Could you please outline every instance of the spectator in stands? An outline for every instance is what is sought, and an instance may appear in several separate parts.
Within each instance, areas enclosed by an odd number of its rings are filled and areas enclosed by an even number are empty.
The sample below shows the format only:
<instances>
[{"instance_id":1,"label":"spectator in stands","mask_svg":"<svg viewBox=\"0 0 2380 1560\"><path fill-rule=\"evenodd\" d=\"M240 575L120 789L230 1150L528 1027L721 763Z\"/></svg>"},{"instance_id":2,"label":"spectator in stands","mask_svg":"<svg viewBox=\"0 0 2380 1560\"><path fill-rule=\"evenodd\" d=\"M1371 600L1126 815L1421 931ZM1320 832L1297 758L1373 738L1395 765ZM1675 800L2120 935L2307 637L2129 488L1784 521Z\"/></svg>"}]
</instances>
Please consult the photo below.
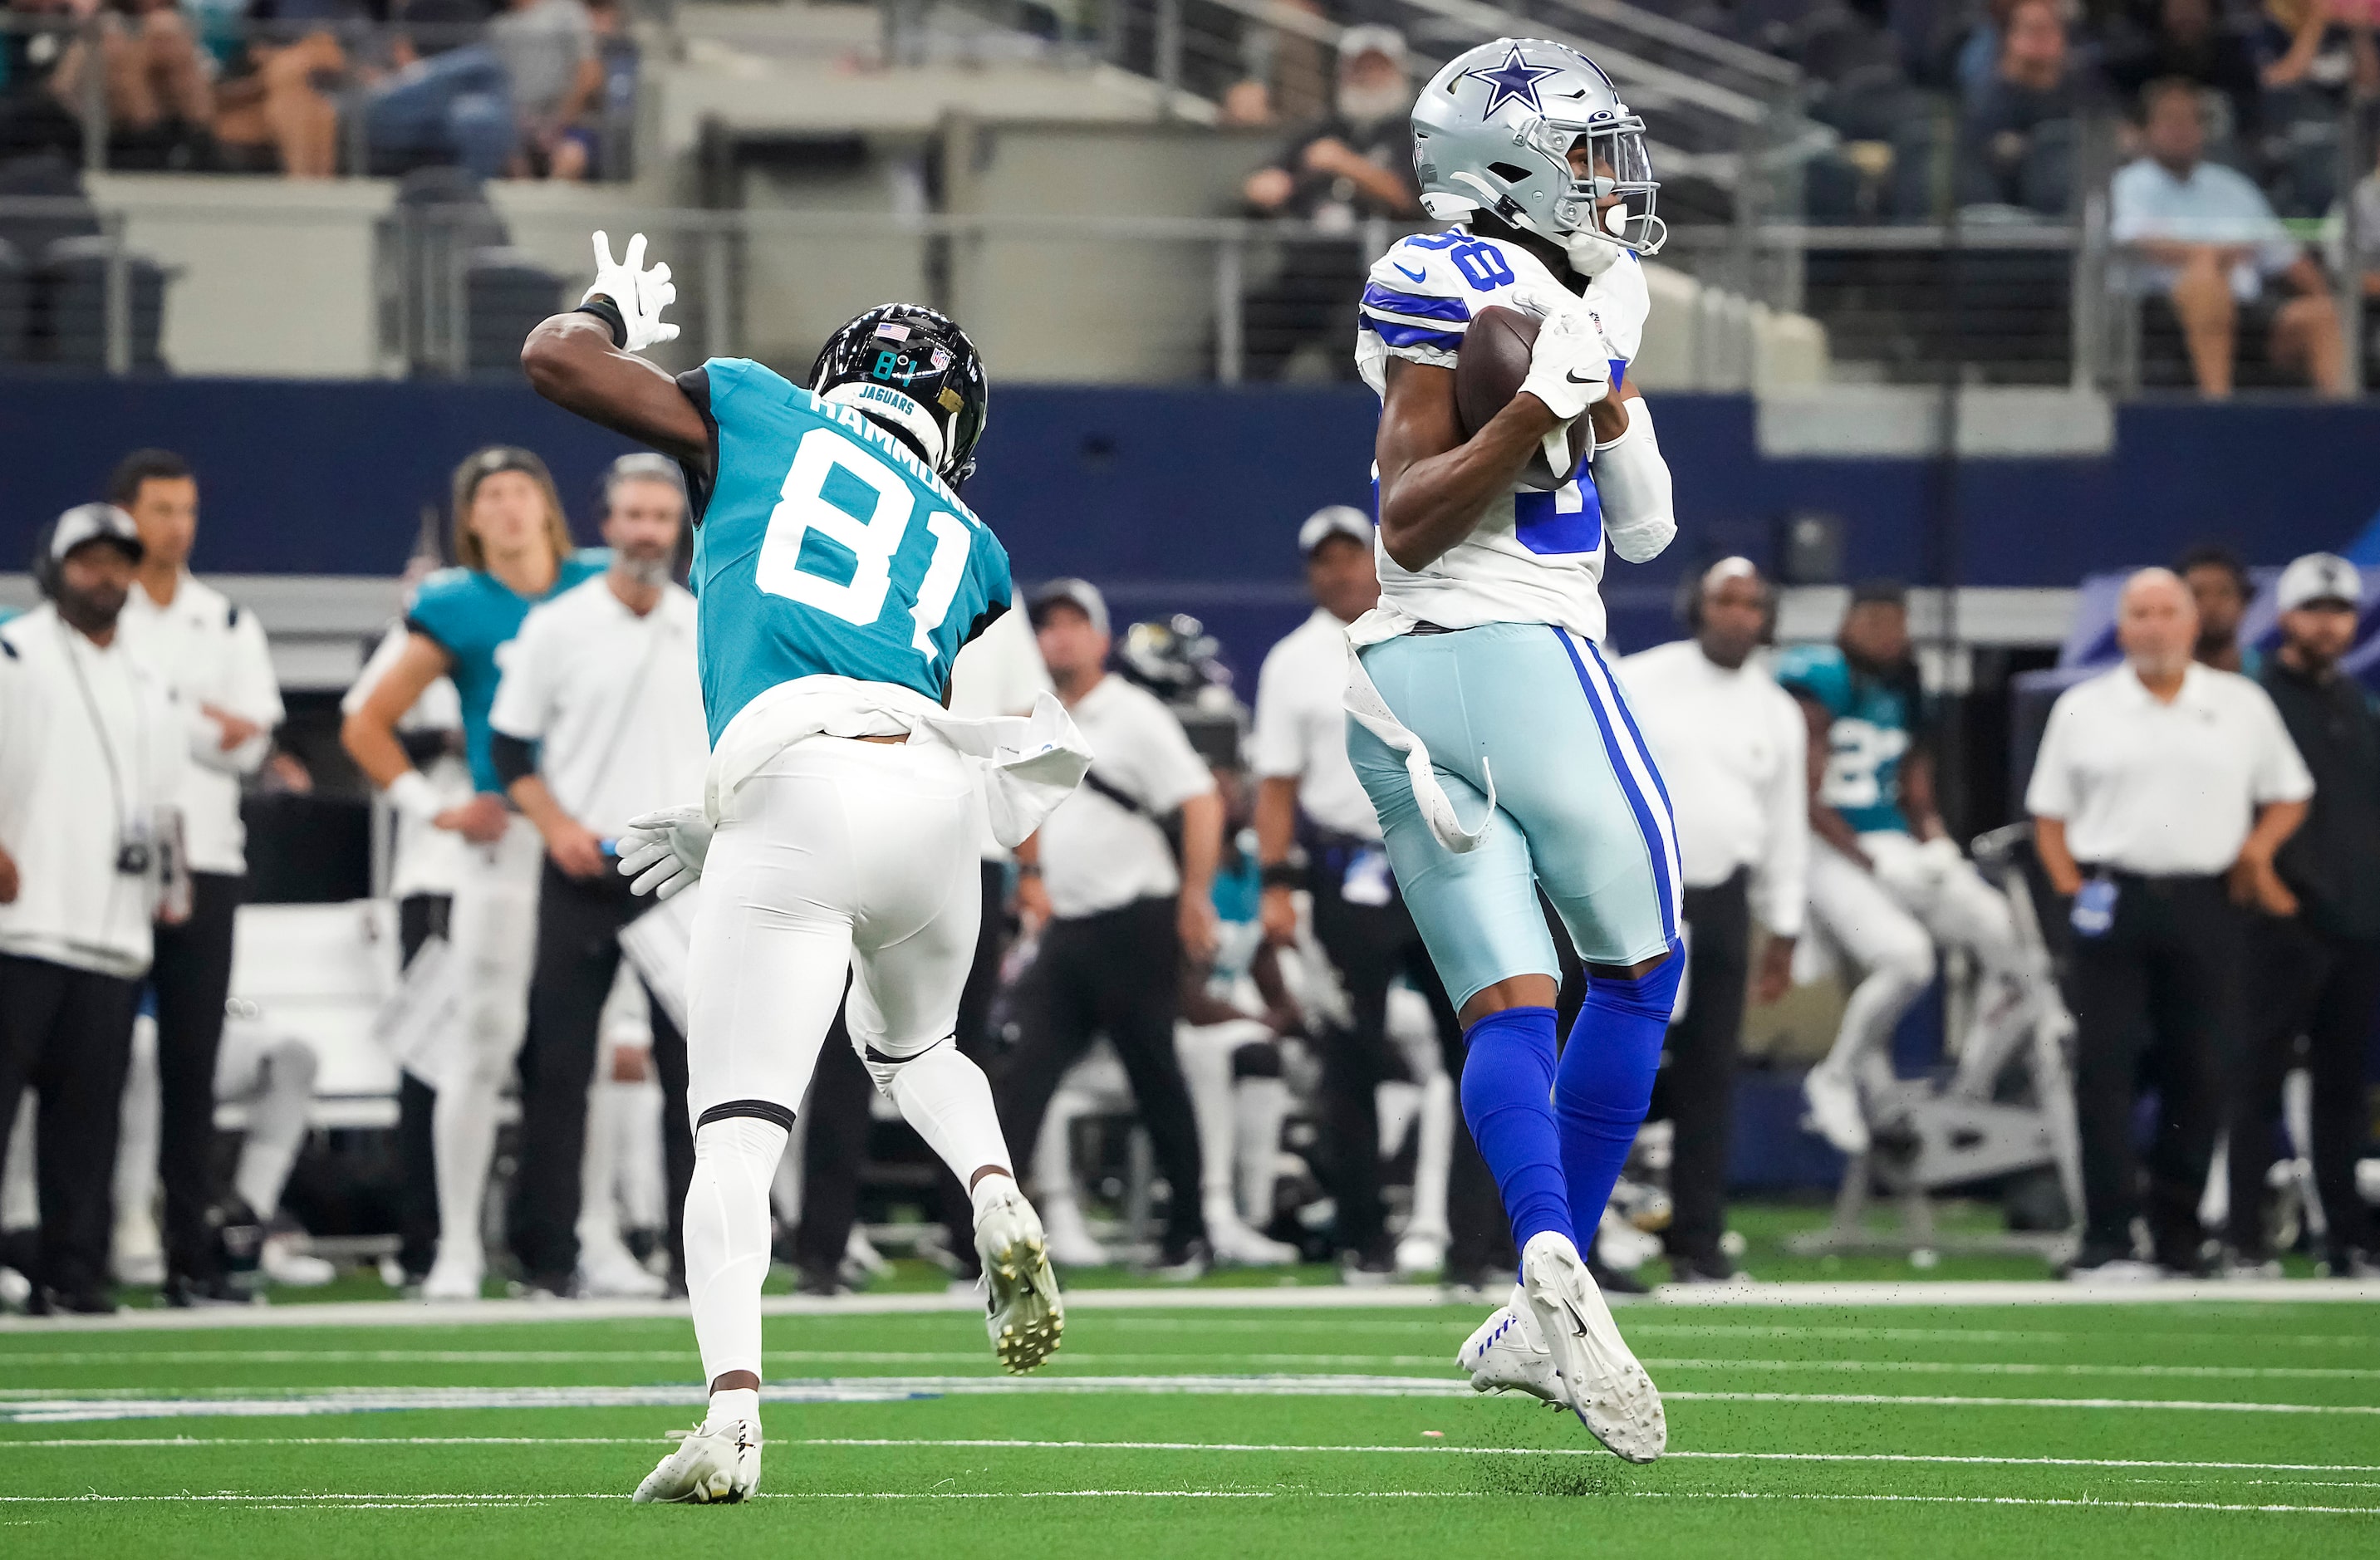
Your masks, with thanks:
<instances>
[{"instance_id":1,"label":"spectator in stands","mask_svg":"<svg viewBox=\"0 0 2380 1560\"><path fill-rule=\"evenodd\" d=\"M1989 88L2002 57L2004 34L2012 12L2022 0L1985 0L1983 12L1957 46L1951 66L1952 80L1962 101L1971 104Z\"/></svg>"},{"instance_id":2,"label":"spectator in stands","mask_svg":"<svg viewBox=\"0 0 2380 1560\"><path fill-rule=\"evenodd\" d=\"M1030 617L1057 694L1099 756L1090 776L1017 852L1024 880L1018 893L1026 924L1041 929L1039 954L1015 997L1019 1039L999 1078L1000 1112L1007 1141L1028 1154L1062 1075L1104 1030L1126 1072L1161 1169L1173 1191L1160 1267L1169 1277L1197 1277L1210 1262L1198 1191L1204 1183L1195 1119L1173 1043L1182 961L1212 959L1217 916L1210 892L1220 855L1223 807L1210 773L1172 714L1150 694L1106 670L1111 639L1105 599L1087 582L1062 578L1033 595ZM1179 862L1160 819L1180 816Z\"/></svg>"},{"instance_id":3,"label":"spectator in stands","mask_svg":"<svg viewBox=\"0 0 2380 1560\"><path fill-rule=\"evenodd\" d=\"M2260 79L2256 58L2246 38L2224 22L2214 0L2161 0L2154 29L2122 37L2109 48L2106 68L2113 87L2130 96L2136 95L2152 82L2167 79L2186 80L2219 95L2229 112L2231 135L2243 139L2252 136L2259 124Z\"/></svg>"},{"instance_id":4,"label":"spectator in stands","mask_svg":"<svg viewBox=\"0 0 2380 1560\"><path fill-rule=\"evenodd\" d=\"M1413 101L1404 38L1392 28L1353 27L1342 37L1334 115L1293 143L1279 162L1250 174L1242 187L1246 205L1257 214L1310 224L1318 236L1288 242L1278 274L1243 300L1245 369L1252 379L1278 379L1300 347L1312 341L1326 344L1329 372L1338 379L1355 377L1349 350L1367 254L1356 229L1367 218L1414 219L1422 212L1413 175L1408 116Z\"/></svg>"},{"instance_id":5,"label":"spectator in stands","mask_svg":"<svg viewBox=\"0 0 2380 1560\"><path fill-rule=\"evenodd\" d=\"M2126 663L2066 690L2050 713L2027 794L2040 862L2055 892L2071 902L2070 1000L2077 1022L2075 1095L2085 1204L2083 1242L2068 1276L2080 1281L2135 1281L2201 1271L2203 1234L2197 1213L2220 1119L2217 1075L2236 1010L2241 925L2233 896L2281 915L2295 904L2273 866L2276 851L2302 820L2313 784L2269 696L2250 680L2192 662L2197 617L2187 587L2168 570L2144 569L2125 584L2117 626ZM2160 1107L2143 1210L2133 1144L2133 1110L2145 1059L2153 1059ZM2132 1219L2144 1211L2154 1262L2135 1251Z\"/></svg>"},{"instance_id":6,"label":"spectator in stands","mask_svg":"<svg viewBox=\"0 0 2380 1560\"><path fill-rule=\"evenodd\" d=\"M2244 563L2234 550L2220 544L2209 543L2191 548L2174 567L2192 593L2198 616L2198 633L2193 658L2203 665L2252 678L2260 676L2263 657L2253 647L2240 644L2239 630L2255 589Z\"/></svg>"},{"instance_id":7,"label":"spectator in stands","mask_svg":"<svg viewBox=\"0 0 2380 1560\"><path fill-rule=\"evenodd\" d=\"M110 165L120 168L204 167L211 160L214 108L208 68L188 25L169 0L128 0L121 9L99 9L95 0L72 0L73 15L96 18L96 59L89 38L79 35L67 46L48 81L49 89L71 115L80 115L92 72L98 75L105 109Z\"/></svg>"},{"instance_id":8,"label":"spectator in stands","mask_svg":"<svg viewBox=\"0 0 2380 1560\"><path fill-rule=\"evenodd\" d=\"M273 42L261 36L247 39L231 57L214 89L214 137L227 164L265 167L276 163L281 173L295 178L329 177L337 172L338 108L321 83L340 76L348 67L346 54L335 35L325 28Z\"/></svg>"},{"instance_id":9,"label":"spectator in stands","mask_svg":"<svg viewBox=\"0 0 2380 1560\"><path fill-rule=\"evenodd\" d=\"M377 164L455 162L481 179L502 176L510 167L517 139L510 80L504 61L484 39L485 12L472 0L409 0L391 18L401 25L391 57L398 68L370 85L363 106L365 138Z\"/></svg>"},{"instance_id":10,"label":"spectator in stands","mask_svg":"<svg viewBox=\"0 0 2380 1560\"><path fill-rule=\"evenodd\" d=\"M2320 267L2289 236L2262 191L2241 173L2204 160L2205 133L2197 89L2186 81L2161 81L2151 86L2143 99L2145 155L2118 171L2111 186L2111 237L2131 257L2132 290L2163 294L2180 319L2196 384L2207 397L2228 396L2232 387L2240 308L2259 302L2267 279L2279 278L2291 294L2271 310L2270 354L2276 365L2302 374L2325 394L2344 393L2345 361L2336 308Z\"/></svg>"},{"instance_id":11,"label":"spectator in stands","mask_svg":"<svg viewBox=\"0 0 2380 1560\"><path fill-rule=\"evenodd\" d=\"M1971 96L1962 122L1959 175L1961 203L2022 207L2045 215L2064 216L2070 205L2078 117L2091 91L2090 79L2071 58L2066 29L2054 0L2019 0L2006 14L1999 58L1993 77Z\"/></svg>"},{"instance_id":12,"label":"spectator in stands","mask_svg":"<svg viewBox=\"0 0 2380 1560\"><path fill-rule=\"evenodd\" d=\"M2327 210L2337 191L2338 153L2344 119L2380 91L2380 54L2373 36L2374 12L2357 0L2265 0L2265 19L2255 39L2262 60L2264 154L2280 206L2293 216L2315 216Z\"/></svg>"},{"instance_id":13,"label":"spectator in stands","mask_svg":"<svg viewBox=\"0 0 2380 1560\"><path fill-rule=\"evenodd\" d=\"M237 1300L216 1261L209 1219L217 1201L213 1169L215 1080L233 964L235 918L247 889L246 833L240 812L242 780L261 768L285 711L263 627L258 618L191 575L188 564L198 532L199 486L188 464L171 452L148 448L125 457L110 479L109 498L134 518L145 553L119 623L127 642L173 691L184 720L188 756L178 796L192 887L191 913L181 925L158 929L149 981L155 1000L160 1119L156 1167L164 1190L165 1294L170 1304Z\"/></svg>"},{"instance_id":14,"label":"spectator in stands","mask_svg":"<svg viewBox=\"0 0 2380 1560\"><path fill-rule=\"evenodd\" d=\"M106 1312L112 1181L139 987L153 956L152 920L187 913L187 885L179 880L177 800L188 730L166 687L131 650L117 624L143 551L134 522L116 506L98 502L68 511L40 535L33 563L46 603L0 629L0 834L11 859L0 890L0 1165L25 1091L36 1094L41 1231L35 1306L44 1312Z\"/></svg>"},{"instance_id":15,"label":"spectator in stands","mask_svg":"<svg viewBox=\"0 0 2380 1560\"><path fill-rule=\"evenodd\" d=\"M593 128L584 121L600 101L603 79L592 27L583 0L514 0L489 26L489 42L507 72L519 137L509 165L516 175L577 180L588 177L597 142Z\"/></svg>"},{"instance_id":16,"label":"spectator in stands","mask_svg":"<svg viewBox=\"0 0 2380 1560\"><path fill-rule=\"evenodd\" d=\"M70 0L7 0L0 14L11 25L0 32L0 162L48 149L71 152L80 146L80 127L76 113L50 86L72 39L73 17Z\"/></svg>"},{"instance_id":17,"label":"spectator in stands","mask_svg":"<svg viewBox=\"0 0 2380 1560\"><path fill-rule=\"evenodd\" d=\"M2275 902L2294 912L2252 917L2244 1057L2230 1094L2228 1242L2238 1270L2277 1277L2263 1215L2284 1075L2302 1064L2312 1076L2311 1155L2326 1226L2325 1263L2331 1276L2377 1277L2368 1211L2356 1187L2355 1162L2367 1128L2364 1053L2380 1005L2380 719L2362 683L2340 671L2339 660L2354 645L2363 586L2355 566L2336 555L2316 552L2296 560L2282 573L2277 592L2283 642L2259 677L2313 778L2315 790L2304 825L2283 844L2273 864L2286 893Z\"/></svg>"}]
</instances>

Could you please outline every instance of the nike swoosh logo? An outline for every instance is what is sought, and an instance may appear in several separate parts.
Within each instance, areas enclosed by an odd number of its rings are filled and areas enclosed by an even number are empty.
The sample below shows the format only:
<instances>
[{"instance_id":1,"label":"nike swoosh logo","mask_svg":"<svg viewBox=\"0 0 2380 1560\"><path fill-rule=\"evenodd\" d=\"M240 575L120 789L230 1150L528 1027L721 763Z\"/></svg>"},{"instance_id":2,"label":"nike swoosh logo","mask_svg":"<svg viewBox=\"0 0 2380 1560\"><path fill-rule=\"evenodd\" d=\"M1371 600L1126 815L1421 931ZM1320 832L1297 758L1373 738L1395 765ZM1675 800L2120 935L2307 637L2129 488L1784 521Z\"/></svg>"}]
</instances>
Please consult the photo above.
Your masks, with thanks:
<instances>
[{"instance_id":1,"label":"nike swoosh logo","mask_svg":"<svg viewBox=\"0 0 2380 1560\"><path fill-rule=\"evenodd\" d=\"M1593 378L1582 378L1574 370L1567 373L1565 377L1567 382L1581 385L1602 382Z\"/></svg>"},{"instance_id":2,"label":"nike swoosh logo","mask_svg":"<svg viewBox=\"0 0 2380 1560\"><path fill-rule=\"evenodd\" d=\"M1407 269L1399 262L1392 262L1398 272L1415 283L1425 283L1427 279L1426 271L1418 272Z\"/></svg>"}]
</instances>

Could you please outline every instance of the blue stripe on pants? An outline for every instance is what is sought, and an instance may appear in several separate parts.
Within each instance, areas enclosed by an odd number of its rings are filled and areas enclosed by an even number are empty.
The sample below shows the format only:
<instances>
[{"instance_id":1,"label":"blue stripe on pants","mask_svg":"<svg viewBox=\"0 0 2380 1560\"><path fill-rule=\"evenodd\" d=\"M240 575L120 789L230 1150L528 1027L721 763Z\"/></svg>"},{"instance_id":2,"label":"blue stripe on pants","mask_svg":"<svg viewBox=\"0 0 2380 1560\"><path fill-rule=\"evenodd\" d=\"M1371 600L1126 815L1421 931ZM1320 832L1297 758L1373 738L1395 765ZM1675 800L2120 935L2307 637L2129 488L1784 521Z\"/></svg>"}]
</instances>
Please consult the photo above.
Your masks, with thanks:
<instances>
[{"instance_id":1,"label":"blue stripe on pants","mask_svg":"<svg viewBox=\"0 0 2380 1560\"><path fill-rule=\"evenodd\" d=\"M1597 723L1615 775L1636 819L1650 859L1667 936L1678 937L1675 877L1677 870L1670 842L1674 825L1666 832L1658 822L1635 775L1639 766L1650 776L1659 795L1664 822L1672 816L1665 789L1622 701L1614 693L1607 668L1592 644L1587 645L1600 676L1589 673L1572 635L1559 628L1551 628L1564 647ZM1617 707L1628 732L1624 738L1614 731L1611 708Z\"/></svg>"}]
</instances>

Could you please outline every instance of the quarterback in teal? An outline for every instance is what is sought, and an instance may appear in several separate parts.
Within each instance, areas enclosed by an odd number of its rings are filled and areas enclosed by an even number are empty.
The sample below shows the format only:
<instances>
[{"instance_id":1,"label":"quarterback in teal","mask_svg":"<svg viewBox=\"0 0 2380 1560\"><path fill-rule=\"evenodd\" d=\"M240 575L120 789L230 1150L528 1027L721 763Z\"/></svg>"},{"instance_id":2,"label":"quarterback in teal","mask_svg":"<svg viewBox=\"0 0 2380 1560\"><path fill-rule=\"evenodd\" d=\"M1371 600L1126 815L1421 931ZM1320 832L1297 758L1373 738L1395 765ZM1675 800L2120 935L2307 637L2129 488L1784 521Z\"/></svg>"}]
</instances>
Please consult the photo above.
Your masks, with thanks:
<instances>
[{"instance_id":1,"label":"quarterback in teal","mask_svg":"<svg viewBox=\"0 0 2380 1560\"><path fill-rule=\"evenodd\" d=\"M677 334L659 315L675 296L665 266L645 267L641 235L618 263L596 234L597 275L579 308L541 322L523 347L523 368L540 394L679 461L695 504L699 675L713 749L703 804L641 816L623 840L622 871L664 897L699 878L687 963L688 1110L694 1115L696 1165L684 1222L688 1290L710 1397L706 1419L638 1487L638 1502L741 1501L759 1474L760 1287L771 1262L768 1189L838 1006L877 1085L971 1191L993 1350L1012 1373L1035 1369L1056 1346L1063 1317L1039 1219L1018 1190L987 1079L952 1041L979 927L981 832L1014 843L1078 777L1088 756L1053 699L1028 722L959 722L944 707L954 659L967 642L1010 607L1012 586L1005 550L960 498L985 421L989 390L978 350L953 320L920 305L880 305L838 329L800 386L750 360L716 358L674 378L638 355ZM1003 773L1053 761L1065 768L1038 804L1016 809L982 766L996 725L1018 728L995 744Z\"/></svg>"},{"instance_id":2,"label":"quarterback in teal","mask_svg":"<svg viewBox=\"0 0 2380 1560\"><path fill-rule=\"evenodd\" d=\"M497 1104L525 1036L543 847L536 828L510 807L492 760L489 716L501 674L500 660L531 607L606 568L608 553L575 550L552 480L537 454L502 444L480 450L461 462L453 478L454 554L462 564L424 580L408 610L404 649L346 722L342 738L360 768L397 810L469 840L453 901L447 942L460 962L467 1045L432 1077L409 1075L400 1107L408 1115L430 1109L439 1203L439 1252L419 1291L427 1300L480 1299L485 1268L480 1217L494 1144ZM458 690L476 796L451 809L410 760L396 728L423 691L444 675Z\"/></svg>"}]
</instances>

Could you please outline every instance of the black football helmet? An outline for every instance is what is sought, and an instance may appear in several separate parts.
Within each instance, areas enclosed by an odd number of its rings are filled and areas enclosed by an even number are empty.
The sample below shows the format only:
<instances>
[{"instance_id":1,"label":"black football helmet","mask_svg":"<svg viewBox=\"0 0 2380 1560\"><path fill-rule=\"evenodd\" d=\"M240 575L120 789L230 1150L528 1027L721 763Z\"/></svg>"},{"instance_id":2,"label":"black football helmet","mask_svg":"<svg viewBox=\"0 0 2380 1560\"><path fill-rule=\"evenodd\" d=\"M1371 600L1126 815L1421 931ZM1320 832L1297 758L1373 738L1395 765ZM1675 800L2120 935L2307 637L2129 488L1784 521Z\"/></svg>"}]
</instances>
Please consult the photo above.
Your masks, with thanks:
<instances>
[{"instance_id":1,"label":"black football helmet","mask_svg":"<svg viewBox=\"0 0 2380 1560\"><path fill-rule=\"evenodd\" d=\"M936 471L955 487L974 472L973 453L988 416L988 383L978 352L956 322L932 308L914 304L886 304L868 310L839 328L823 345L811 370L809 390L831 403L852 405L905 439Z\"/></svg>"}]
</instances>

